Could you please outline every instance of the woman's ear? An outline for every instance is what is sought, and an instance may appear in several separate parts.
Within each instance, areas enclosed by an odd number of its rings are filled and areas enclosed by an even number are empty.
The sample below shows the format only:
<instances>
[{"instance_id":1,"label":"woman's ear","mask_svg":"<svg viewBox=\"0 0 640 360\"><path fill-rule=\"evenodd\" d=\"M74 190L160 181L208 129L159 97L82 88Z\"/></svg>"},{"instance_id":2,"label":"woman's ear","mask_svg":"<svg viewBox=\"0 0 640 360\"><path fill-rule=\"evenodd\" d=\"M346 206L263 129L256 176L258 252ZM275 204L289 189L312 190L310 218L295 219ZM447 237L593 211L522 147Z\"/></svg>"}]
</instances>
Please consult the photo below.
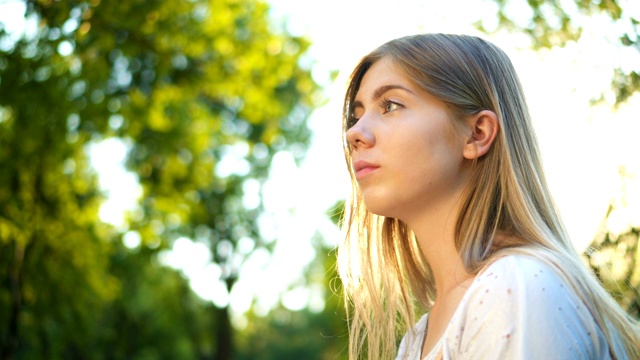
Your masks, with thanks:
<instances>
[{"instance_id":1,"label":"woman's ear","mask_svg":"<svg viewBox=\"0 0 640 360\"><path fill-rule=\"evenodd\" d=\"M497 136L500 125L496 114L490 110L484 110L470 117L467 121L467 123L471 131L471 135L468 139L464 147L463 156L468 160L478 159L488 152Z\"/></svg>"}]
</instances>

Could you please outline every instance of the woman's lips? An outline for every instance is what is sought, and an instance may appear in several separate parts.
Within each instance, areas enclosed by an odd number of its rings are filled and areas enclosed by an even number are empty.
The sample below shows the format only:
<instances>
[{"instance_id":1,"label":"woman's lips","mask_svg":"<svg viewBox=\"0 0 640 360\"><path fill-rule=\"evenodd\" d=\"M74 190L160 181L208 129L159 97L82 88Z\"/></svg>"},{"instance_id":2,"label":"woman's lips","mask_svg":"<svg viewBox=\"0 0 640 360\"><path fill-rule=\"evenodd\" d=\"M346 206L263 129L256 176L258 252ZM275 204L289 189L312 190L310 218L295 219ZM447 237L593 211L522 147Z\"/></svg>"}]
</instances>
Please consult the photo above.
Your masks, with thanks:
<instances>
[{"instance_id":1,"label":"woman's lips","mask_svg":"<svg viewBox=\"0 0 640 360\"><path fill-rule=\"evenodd\" d=\"M354 166L355 175L357 180L360 180L365 177L379 168L379 166L362 160L358 160L360 161L355 162L353 166Z\"/></svg>"}]
</instances>

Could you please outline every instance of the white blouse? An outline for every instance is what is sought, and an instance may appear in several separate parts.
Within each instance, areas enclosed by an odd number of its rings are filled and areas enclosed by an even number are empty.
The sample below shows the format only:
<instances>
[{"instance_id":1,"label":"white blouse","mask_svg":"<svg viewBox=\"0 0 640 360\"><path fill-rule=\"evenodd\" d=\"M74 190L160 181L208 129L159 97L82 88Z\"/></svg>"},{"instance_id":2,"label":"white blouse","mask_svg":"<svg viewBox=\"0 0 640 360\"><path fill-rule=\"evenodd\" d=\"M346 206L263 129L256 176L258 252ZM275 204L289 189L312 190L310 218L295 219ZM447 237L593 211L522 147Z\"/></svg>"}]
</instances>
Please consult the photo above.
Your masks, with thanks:
<instances>
[{"instance_id":1,"label":"white blouse","mask_svg":"<svg viewBox=\"0 0 640 360\"><path fill-rule=\"evenodd\" d=\"M467 290L441 338L433 349L422 360L447 359L610 359L609 347L604 335L583 303L550 268L537 259L522 255L510 255L496 261L479 274ZM426 313L404 337L398 351L397 360L420 360L421 349L427 323ZM623 349L618 341L616 348Z\"/></svg>"}]
</instances>

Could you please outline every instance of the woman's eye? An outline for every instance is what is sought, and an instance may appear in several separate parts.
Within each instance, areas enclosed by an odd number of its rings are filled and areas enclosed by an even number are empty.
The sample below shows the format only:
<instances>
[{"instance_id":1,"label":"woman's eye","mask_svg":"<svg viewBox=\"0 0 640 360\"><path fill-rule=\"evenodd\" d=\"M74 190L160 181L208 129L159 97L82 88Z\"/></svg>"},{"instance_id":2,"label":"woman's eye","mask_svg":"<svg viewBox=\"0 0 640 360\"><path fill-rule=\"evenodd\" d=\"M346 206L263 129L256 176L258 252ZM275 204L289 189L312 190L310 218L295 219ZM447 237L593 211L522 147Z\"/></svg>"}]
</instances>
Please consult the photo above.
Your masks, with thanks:
<instances>
[{"instance_id":1,"label":"woman's eye","mask_svg":"<svg viewBox=\"0 0 640 360\"><path fill-rule=\"evenodd\" d=\"M384 107L384 113L386 113L399 109L401 106L398 104L390 101L386 101L384 104L383 109Z\"/></svg>"}]
</instances>

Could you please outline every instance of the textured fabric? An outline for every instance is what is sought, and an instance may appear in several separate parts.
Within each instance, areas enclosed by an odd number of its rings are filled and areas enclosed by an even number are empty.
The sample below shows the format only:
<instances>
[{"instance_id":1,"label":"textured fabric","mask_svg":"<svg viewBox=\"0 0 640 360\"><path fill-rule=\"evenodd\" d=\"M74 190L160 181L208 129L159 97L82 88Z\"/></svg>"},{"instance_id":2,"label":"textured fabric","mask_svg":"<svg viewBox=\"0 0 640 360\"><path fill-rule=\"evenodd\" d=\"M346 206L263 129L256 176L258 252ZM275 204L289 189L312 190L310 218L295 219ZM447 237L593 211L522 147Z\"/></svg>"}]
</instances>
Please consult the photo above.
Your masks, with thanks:
<instances>
[{"instance_id":1,"label":"textured fabric","mask_svg":"<svg viewBox=\"0 0 640 360\"><path fill-rule=\"evenodd\" d=\"M550 268L532 257L517 255L511 255L497 260L478 275L463 297L437 346L424 359L543 359L610 359L608 344L602 332L587 309ZM405 335L400 346L397 359L419 360L427 319L425 314L411 331Z\"/></svg>"}]
</instances>

